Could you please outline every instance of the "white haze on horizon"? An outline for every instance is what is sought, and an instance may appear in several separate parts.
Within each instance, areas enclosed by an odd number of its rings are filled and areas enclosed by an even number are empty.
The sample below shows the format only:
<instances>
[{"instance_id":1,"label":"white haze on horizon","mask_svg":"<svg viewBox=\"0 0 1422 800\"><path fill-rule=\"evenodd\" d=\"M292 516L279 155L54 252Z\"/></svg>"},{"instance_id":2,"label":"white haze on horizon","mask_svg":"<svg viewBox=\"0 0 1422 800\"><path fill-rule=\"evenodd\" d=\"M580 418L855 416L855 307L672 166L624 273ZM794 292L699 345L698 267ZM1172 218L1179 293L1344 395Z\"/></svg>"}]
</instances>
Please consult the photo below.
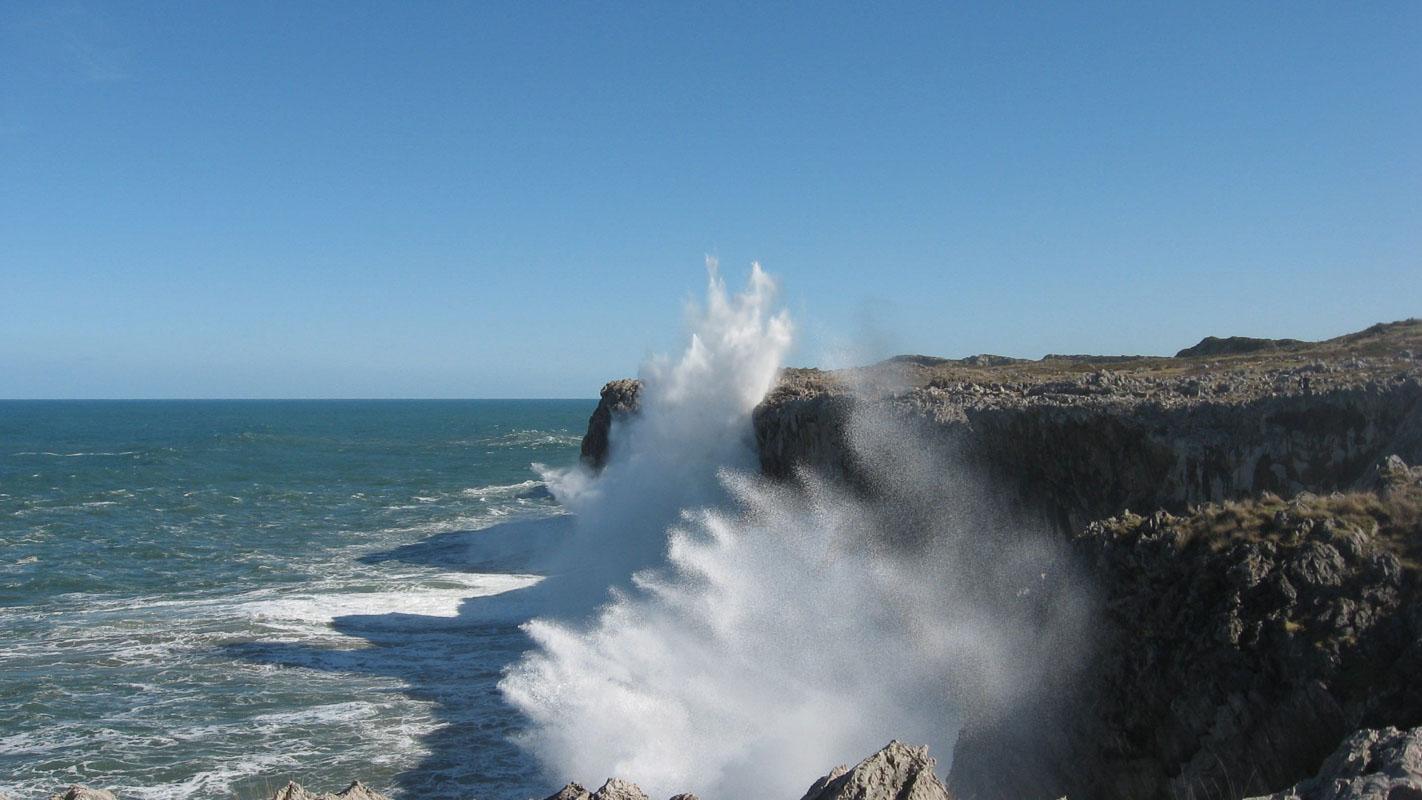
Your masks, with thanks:
<instances>
[{"instance_id":1,"label":"white haze on horizon","mask_svg":"<svg viewBox=\"0 0 1422 800\"><path fill-rule=\"evenodd\" d=\"M854 413L848 435L856 457L875 485L872 500L807 474L780 484L758 476L750 413L773 385L792 336L788 315L774 308L775 283L755 265L745 291L731 296L712 265L707 305L691 315L692 339L679 360L655 359L644 368L640 413L611 430L610 460L599 477L579 467L546 475L554 492L576 515L576 532L557 580L583 575L610 598L591 618L536 619L525 626L536 647L510 668L499 687L530 724L520 738L556 783L573 780L596 786L611 775L636 782L653 797L691 791L708 800L758 796L793 799L835 764L856 762L893 738L925 744L946 764L965 712L1008 708L1042 683L1042 654L1057 651L1065 664L1082 620L1082 605L1071 598L1045 611L1031 602L1043 579L1062 562L1052 544L1008 518L950 454L926 443L908 419L882 413Z\"/></svg>"}]
</instances>

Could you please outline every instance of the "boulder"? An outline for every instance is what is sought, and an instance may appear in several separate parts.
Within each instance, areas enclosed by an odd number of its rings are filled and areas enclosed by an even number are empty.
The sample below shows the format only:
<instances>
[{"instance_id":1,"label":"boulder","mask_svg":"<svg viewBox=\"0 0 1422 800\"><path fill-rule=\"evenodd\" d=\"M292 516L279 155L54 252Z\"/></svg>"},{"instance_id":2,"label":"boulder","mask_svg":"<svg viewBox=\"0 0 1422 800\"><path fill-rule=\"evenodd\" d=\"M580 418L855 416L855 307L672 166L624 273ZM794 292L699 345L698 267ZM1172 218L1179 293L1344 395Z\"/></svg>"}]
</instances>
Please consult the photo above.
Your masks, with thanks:
<instances>
[{"instance_id":1,"label":"boulder","mask_svg":"<svg viewBox=\"0 0 1422 800\"><path fill-rule=\"evenodd\" d=\"M603 785L591 795L591 800L648 800L647 796L637 785L618 778L609 778Z\"/></svg>"},{"instance_id":2,"label":"boulder","mask_svg":"<svg viewBox=\"0 0 1422 800\"><path fill-rule=\"evenodd\" d=\"M895 740L850 770L841 765L813 784L802 800L950 800L950 794L934 773L935 760L928 756L926 747L910 747Z\"/></svg>"},{"instance_id":3,"label":"boulder","mask_svg":"<svg viewBox=\"0 0 1422 800\"><path fill-rule=\"evenodd\" d=\"M1281 792L1250 800L1422 800L1422 727L1405 730L1385 728L1360 730L1348 737L1323 764L1316 776Z\"/></svg>"},{"instance_id":4,"label":"boulder","mask_svg":"<svg viewBox=\"0 0 1422 800\"><path fill-rule=\"evenodd\" d=\"M570 782L557 792L545 799L548 800L588 800L590 794L586 788L575 782Z\"/></svg>"},{"instance_id":5,"label":"boulder","mask_svg":"<svg viewBox=\"0 0 1422 800\"><path fill-rule=\"evenodd\" d=\"M106 790L94 789L81 785L71 785L64 793L51 795L50 800L116 800L115 795Z\"/></svg>"}]
</instances>

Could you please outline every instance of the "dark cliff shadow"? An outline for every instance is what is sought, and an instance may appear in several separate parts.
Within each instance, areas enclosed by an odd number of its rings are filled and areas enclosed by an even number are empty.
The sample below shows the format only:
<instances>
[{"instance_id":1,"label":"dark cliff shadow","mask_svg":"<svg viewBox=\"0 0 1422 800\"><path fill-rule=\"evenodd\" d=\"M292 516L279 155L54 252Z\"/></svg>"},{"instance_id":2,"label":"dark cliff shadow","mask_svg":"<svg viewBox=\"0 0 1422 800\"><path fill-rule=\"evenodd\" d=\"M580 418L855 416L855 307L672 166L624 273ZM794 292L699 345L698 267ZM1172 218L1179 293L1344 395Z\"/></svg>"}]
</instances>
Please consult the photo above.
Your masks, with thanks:
<instances>
[{"instance_id":1,"label":"dark cliff shadow","mask_svg":"<svg viewBox=\"0 0 1422 800\"><path fill-rule=\"evenodd\" d=\"M403 695L431 704L437 728L420 740L428 754L414 767L396 775L389 787L409 797L440 797L509 800L547 795L547 783L513 739L524 720L504 702L497 686L505 671L532 643L519 625L536 616L557 616L579 604L597 606L597 600L572 588L587 583L571 573L548 576L535 585L495 595L465 598L453 617L402 613L351 615L334 618L332 628L366 646L336 648L290 643L243 642L225 647L230 656L252 662L283 667L382 676L400 681ZM527 573L543 564L539 554L556 550L572 529L571 516L512 522L480 530L447 532L359 559L368 565L392 561L466 572ZM337 776L340 781L363 776Z\"/></svg>"},{"instance_id":2,"label":"dark cliff shadow","mask_svg":"<svg viewBox=\"0 0 1422 800\"><path fill-rule=\"evenodd\" d=\"M551 518L512 521L477 530L462 530L437 533L417 542L370 554L357 559L360 563L371 564L395 562L467 572L528 572L546 569L549 565L548 554L571 533L572 519L569 515Z\"/></svg>"}]
</instances>

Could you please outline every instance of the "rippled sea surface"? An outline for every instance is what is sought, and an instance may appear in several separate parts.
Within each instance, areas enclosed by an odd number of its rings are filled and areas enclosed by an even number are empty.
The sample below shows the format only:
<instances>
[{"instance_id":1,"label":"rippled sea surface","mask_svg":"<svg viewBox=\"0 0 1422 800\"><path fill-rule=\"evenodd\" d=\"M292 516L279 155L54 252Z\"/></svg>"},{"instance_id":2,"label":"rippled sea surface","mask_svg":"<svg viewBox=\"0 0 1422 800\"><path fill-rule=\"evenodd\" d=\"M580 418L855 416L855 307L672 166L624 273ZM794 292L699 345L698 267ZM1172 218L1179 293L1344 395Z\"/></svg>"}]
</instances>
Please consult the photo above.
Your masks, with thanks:
<instances>
[{"instance_id":1,"label":"rippled sea surface","mask_svg":"<svg viewBox=\"0 0 1422 800\"><path fill-rule=\"evenodd\" d=\"M549 788L509 739L520 723L494 687L503 667L528 645L515 616L467 613L478 599L533 585L523 550L553 546L567 519L539 483L530 463L571 464L593 403L589 401L0 401L0 792L30 797L72 782L88 782L137 798L261 797L290 779L332 790L357 777L393 795L494 798L542 796Z\"/></svg>"}]
</instances>

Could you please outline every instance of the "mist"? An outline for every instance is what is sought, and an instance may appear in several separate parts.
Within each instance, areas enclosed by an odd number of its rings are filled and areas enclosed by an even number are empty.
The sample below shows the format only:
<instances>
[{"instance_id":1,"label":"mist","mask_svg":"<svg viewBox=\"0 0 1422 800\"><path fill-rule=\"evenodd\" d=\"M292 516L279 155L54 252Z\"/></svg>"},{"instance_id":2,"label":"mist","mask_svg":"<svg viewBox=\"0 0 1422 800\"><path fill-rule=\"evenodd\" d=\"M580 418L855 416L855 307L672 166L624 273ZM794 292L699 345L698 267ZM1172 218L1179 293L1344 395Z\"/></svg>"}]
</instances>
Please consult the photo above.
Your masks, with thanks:
<instances>
[{"instance_id":1,"label":"mist","mask_svg":"<svg viewBox=\"0 0 1422 800\"><path fill-rule=\"evenodd\" d=\"M679 359L656 359L644 367L640 412L611 430L608 466L597 476L584 467L545 475L555 494L577 517L560 580L567 586L599 585L604 600L591 615L538 618L524 625L535 646L507 672L500 689L529 722L519 739L554 780L596 784L613 775L635 781L655 797L690 791L710 800L750 796L797 798L814 779L839 763L853 763L894 738L929 745L945 769L964 719L1000 714L1040 692L1048 675L1071 665L1086 615L1062 550L1032 516L1018 511L965 463L951 441L942 441L885 402L861 402L852 413L847 438L863 477L852 486L834 477L803 471L790 481L773 482L758 475L750 413L772 386L792 338L789 317L775 306L775 282L755 266L745 291L731 296L713 267L705 307L691 314L689 343Z\"/></svg>"}]
</instances>

